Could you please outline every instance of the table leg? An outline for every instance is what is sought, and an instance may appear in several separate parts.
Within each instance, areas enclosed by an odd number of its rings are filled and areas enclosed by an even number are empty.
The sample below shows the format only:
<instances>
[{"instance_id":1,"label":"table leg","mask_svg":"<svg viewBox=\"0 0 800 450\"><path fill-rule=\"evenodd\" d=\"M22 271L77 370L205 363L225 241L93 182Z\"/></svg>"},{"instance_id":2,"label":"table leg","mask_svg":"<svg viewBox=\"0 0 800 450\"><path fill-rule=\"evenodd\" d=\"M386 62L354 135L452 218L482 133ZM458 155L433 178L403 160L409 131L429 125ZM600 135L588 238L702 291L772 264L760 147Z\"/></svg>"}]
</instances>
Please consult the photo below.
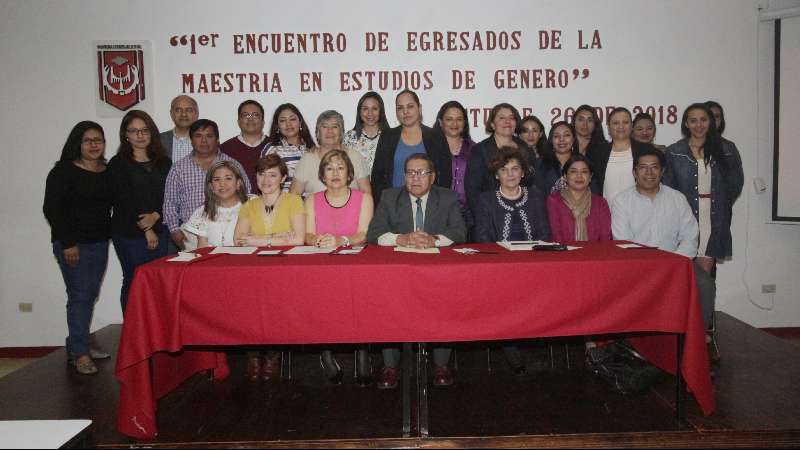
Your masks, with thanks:
<instances>
[{"instance_id":1,"label":"table leg","mask_svg":"<svg viewBox=\"0 0 800 450\"><path fill-rule=\"evenodd\" d=\"M417 427L420 437L427 438L429 434L428 415L428 392L427 388L428 378L427 374L428 358L427 351L425 343L419 343L417 358Z\"/></svg>"},{"instance_id":2,"label":"table leg","mask_svg":"<svg viewBox=\"0 0 800 450\"><path fill-rule=\"evenodd\" d=\"M403 343L402 358L402 388L403 392L402 397L402 407L403 411L402 416L402 437L411 437L411 382L410 377L411 375L412 343Z\"/></svg>"},{"instance_id":3,"label":"table leg","mask_svg":"<svg viewBox=\"0 0 800 450\"><path fill-rule=\"evenodd\" d=\"M679 428L685 427L686 423L686 414L684 405L686 386L685 380L682 374L682 364L683 350L685 338L685 334L679 333L676 340L677 344L676 353L677 356L676 367L676 420Z\"/></svg>"}]
</instances>

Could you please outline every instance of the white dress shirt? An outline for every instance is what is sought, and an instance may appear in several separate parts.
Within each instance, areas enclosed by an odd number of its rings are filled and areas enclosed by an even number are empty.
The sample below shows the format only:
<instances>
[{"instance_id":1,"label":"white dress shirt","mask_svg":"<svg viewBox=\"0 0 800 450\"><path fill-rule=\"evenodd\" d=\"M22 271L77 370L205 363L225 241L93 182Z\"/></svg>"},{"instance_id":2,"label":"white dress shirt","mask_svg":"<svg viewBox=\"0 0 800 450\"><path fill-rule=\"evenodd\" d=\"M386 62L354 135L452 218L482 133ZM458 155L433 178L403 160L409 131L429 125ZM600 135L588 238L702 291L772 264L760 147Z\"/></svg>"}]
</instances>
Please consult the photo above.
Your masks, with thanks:
<instances>
[{"instance_id":1,"label":"white dress shirt","mask_svg":"<svg viewBox=\"0 0 800 450\"><path fill-rule=\"evenodd\" d=\"M613 238L617 240L627 240L679 254L692 259L697 255L699 228L691 209L683 194L661 183L658 193L654 199L639 193L635 186L620 193L615 197L611 205Z\"/></svg>"}]
</instances>

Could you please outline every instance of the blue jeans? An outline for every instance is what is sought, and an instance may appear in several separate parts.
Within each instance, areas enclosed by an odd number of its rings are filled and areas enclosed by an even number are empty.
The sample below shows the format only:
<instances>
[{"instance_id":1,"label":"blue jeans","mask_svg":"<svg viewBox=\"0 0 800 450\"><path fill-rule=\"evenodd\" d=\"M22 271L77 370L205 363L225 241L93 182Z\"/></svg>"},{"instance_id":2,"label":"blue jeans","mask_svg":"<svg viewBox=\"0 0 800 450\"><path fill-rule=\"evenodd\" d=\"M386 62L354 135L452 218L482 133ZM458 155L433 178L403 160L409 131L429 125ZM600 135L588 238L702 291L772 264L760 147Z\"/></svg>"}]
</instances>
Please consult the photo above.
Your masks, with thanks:
<instances>
[{"instance_id":1,"label":"blue jeans","mask_svg":"<svg viewBox=\"0 0 800 450\"><path fill-rule=\"evenodd\" d=\"M158 234L159 244L157 248L153 250L147 249L147 242L144 237L131 239L120 235L113 235L112 238L114 247L120 263L123 275L123 281L121 290L120 301L123 314L125 314L130 287L136 270L139 266L167 255L168 247L169 233L165 230Z\"/></svg>"},{"instance_id":2,"label":"blue jeans","mask_svg":"<svg viewBox=\"0 0 800 450\"><path fill-rule=\"evenodd\" d=\"M79 254L79 263L74 267L67 265L63 252L64 248L60 242L56 240L53 244L53 251L60 267L65 284L68 298L66 308L68 330L69 334L66 343L67 354L73 359L89 354L89 342L90 328L95 302L98 296L101 282L107 266L109 241L83 244L78 244Z\"/></svg>"}]
</instances>

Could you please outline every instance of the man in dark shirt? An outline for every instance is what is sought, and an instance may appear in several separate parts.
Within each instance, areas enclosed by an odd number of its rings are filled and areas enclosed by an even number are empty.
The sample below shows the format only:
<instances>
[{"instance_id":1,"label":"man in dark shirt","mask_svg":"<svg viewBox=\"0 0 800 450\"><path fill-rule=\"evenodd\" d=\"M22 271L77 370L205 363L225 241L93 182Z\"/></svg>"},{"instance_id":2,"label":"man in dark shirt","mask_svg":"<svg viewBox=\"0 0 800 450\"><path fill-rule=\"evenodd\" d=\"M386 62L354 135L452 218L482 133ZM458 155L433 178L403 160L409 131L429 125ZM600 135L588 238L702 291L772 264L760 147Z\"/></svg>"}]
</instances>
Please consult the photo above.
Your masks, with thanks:
<instances>
[{"instance_id":1,"label":"man in dark shirt","mask_svg":"<svg viewBox=\"0 0 800 450\"><path fill-rule=\"evenodd\" d=\"M268 140L264 132L265 120L263 106L255 100L246 100L238 106L238 125L240 129L240 134L224 142L220 147L222 152L238 161L244 169L254 193L257 193L256 168L261 153L268 144Z\"/></svg>"}]
</instances>

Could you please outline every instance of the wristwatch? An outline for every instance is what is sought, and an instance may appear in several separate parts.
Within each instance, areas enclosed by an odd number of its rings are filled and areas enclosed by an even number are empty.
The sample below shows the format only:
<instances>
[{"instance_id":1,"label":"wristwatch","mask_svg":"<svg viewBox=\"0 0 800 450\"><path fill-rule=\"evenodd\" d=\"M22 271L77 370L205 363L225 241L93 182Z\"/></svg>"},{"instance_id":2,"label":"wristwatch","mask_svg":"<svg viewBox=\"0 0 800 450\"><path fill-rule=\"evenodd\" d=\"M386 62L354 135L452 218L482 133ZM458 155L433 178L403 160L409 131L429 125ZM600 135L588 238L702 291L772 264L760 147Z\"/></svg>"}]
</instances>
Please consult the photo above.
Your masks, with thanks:
<instances>
[{"instance_id":1,"label":"wristwatch","mask_svg":"<svg viewBox=\"0 0 800 450\"><path fill-rule=\"evenodd\" d=\"M342 241L342 246L344 246L346 247L351 245L351 243L348 237L347 236L343 236L341 237Z\"/></svg>"}]
</instances>

